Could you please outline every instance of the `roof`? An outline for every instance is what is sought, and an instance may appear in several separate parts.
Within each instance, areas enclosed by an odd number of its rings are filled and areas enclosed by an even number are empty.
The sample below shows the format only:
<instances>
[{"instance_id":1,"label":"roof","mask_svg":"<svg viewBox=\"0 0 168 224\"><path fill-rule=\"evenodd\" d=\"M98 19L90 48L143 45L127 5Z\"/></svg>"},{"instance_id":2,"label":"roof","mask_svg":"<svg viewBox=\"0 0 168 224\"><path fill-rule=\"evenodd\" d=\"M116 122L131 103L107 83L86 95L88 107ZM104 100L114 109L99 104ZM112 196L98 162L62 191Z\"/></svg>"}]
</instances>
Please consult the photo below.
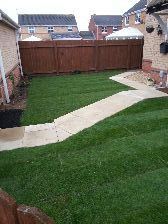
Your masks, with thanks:
<instances>
[{"instance_id":1,"label":"roof","mask_svg":"<svg viewBox=\"0 0 168 224\"><path fill-rule=\"evenodd\" d=\"M152 13L160 11L167 9L168 9L168 0L152 0L147 6L147 13Z\"/></svg>"},{"instance_id":2,"label":"roof","mask_svg":"<svg viewBox=\"0 0 168 224\"><path fill-rule=\"evenodd\" d=\"M82 38L82 39L87 40L94 40L95 38L94 34L92 33L94 32L88 31L80 31L80 33L79 33Z\"/></svg>"},{"instance_id":3,"label":"roof","mask_svg":"<svg viewBox=\"0 0 168 224\"><path fill-rule=\"evenodd\" d=\"M147 0L141 0L139 1L132 7L127 11L123 14L125 15L136 12L137 11L141 10L145 8L146 8L147 4Z\"/></svg>"},{"instance_id":4,"label":"roof","mask_svg":"<svg viewBox=\"0 0 168 224\"><path fill-rule=\"evenodd\" d=\"M39 41L43 40L37 37L32 35L32 36L29 37L23 40L24 41Z\"/></svg>"},{"instance_id":5,"label":"roof","mask_svg":"<svg viewBox=\"0 0 168 224\"><path fill-rule=\"evenodd\" d=\"M141 39L145 36L136 28L130 27L126 28L124 28L111 34L106 37L106 40L121 39Z\"/></svg>"},{"instance_id":6,"label":"roof","mask_svg":"<svg viewBox=\"0 0 168 224\"><path fill-rule=\"evenodd\" d=\"M120 15L92 15L92 17L96 25L100 26L104 25L102 26L121 26L122 24L122 16Z\"/></svg>"},{"instance_id":7,"label":"roof","mask_svg":"<svg viewBox=\"0 0 168 224\"><path fill-rule=\"evenodd\" d=\"M18 22L21 26L24 25L51 25L68 26L77 26L77 23L74 15L70 14L66 15L67 14L19 14L18 17Z\"/></svg>"},{"instance_id":8,"label":"roof","mask_svg":"<svg viewBox=\"0 0 168 224\"><path fill-rule=\"evenodd\" d=\"M73 39L77 40L75 39L80 40L83 38L78 34L80 33L77 32L71 32L61 33L57 33L53 32L55 33L51 33L51 36L52 40L69 40L70 39L75 40Z\"/></svg>"},{"instance_id":9,"label":"roof","mask_svg":"<svg viewBox=\"0 0 168 224\"><path fill-rule=\"evenodd\" d=\"M0 21L2 21L14 29L19 29L19 28L18 24L14 22L11 18L0 9Z\"/></svg>"}]
</instances>

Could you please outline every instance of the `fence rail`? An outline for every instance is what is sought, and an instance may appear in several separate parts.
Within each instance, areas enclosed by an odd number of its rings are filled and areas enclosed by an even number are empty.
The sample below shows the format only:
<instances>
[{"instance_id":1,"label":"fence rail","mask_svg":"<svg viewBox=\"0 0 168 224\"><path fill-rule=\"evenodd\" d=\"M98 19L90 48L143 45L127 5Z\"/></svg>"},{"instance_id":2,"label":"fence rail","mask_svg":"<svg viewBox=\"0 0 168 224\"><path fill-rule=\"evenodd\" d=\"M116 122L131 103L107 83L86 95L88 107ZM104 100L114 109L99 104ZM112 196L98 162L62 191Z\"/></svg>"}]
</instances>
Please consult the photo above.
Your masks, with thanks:
<instances>
[{"instance_id":1,"label":"fence rail","mask_svg":"<svg viewBox=\"0 0 168 224\"><path fill-rule=\"evenodd\" d=\"M1 189L0 190L0 224L54 224L54 221L46 215L36 208L23 205L17 205L15 200L9 195Z\"/></svg>"},{"instance_id":2,"label":"fence rail","mask_svg":"<svg viewBox=\"0 0 168 224\"><path fill-rule=\"evenodd\" d=\"M102 41L85 41L55 41L25 42L23 41L19 43L21 58L24 73L32 74L43 73L65 73L77 71L82 71L86 72L91 71L101 71L111 69L134 69L141 68L142 62L143 40L124 40Z\"/></svg>"}]
</instances>

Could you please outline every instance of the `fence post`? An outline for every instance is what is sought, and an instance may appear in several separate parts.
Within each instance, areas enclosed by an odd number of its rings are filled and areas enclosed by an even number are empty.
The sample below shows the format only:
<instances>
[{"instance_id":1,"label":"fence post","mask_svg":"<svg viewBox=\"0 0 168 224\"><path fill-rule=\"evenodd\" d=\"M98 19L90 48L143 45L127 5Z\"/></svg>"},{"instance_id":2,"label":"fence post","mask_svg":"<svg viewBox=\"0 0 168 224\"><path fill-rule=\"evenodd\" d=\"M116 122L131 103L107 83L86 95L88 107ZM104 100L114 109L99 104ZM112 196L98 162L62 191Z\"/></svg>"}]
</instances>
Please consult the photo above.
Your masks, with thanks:
<instances>
[{"instance_id":1,"label":"fence post","mask_svg":"<svg viewBox=\"0 0 168 224\"><path fill-rule=\"evenodd\" d=\"M128 45L127 50L128 55L127 60L127 70L131 69L131 44L130 40L126 40L128 41L128 43L127 47Z\"/></svg>"},{"instance_id":2,"label":"fence post","mask_svg":"<svg viewBox=\"0 0 168 224\"><path fill-rule=\"evenodd\" d=\"M57 42L55 41L53 41L53 45L54 57L54 63L55 69L57 73L58 75L59 73L59 69L58 56L58 51Z\"/></svg>"},{"instance_id":3,"label":"fence post","mask_svg":"<svg viewBox=\"0 0 168 224\"><path fill-rule=\"evenodd\" d=\"M1 189L0 190L0 224L18 224L17 213L17 205L15 200L5 192Z\"/></svg>"},{"instance_id":4,"label":"fence post","mask_svg":"<svg viewBox=\"0 0 168 224\"><path fill-rule=\"evenodd\" d=\"M98 49L99 45L98 47L98 41L96 40L94 41L95 53L95 71L96 71L100 70L98 68L98 55L99 57L98 53Z\"/></svg>"},{"instance_id":5,"label":"fence post","mask_svg":"<svg viewBox=\"0 0 168 224\"><path fill-rule=\"evenodd\" d=\"M21 206L18 206L17 212L18 216L19 224L54 224L54 221L46 215L41 212L42 211L36 208L23 205L19 205Z\"/></svg>"}]
</instances>

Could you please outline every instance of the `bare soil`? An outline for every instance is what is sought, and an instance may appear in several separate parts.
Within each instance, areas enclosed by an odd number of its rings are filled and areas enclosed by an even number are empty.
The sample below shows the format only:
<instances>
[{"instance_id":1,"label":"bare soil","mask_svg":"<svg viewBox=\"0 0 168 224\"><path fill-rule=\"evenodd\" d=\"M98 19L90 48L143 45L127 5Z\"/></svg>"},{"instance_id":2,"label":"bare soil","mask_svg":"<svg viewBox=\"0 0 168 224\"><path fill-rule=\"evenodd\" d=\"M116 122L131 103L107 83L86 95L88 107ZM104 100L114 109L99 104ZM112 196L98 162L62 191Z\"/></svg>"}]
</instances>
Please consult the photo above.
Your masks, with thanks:
<instances>
[{"instance_id":1,"label":"bare soil","mask_svg":"<svg viewBox=\"0 0 168 224\"><path fill-rule=\"evenodd\" d=\"M25 77L21 79L18 85L14 89L13 94L10 98L11 102L8 104L4 104L0 105L0 128L8 128L19 127L20 125L20 119L23 111L26 107L27 92L28 84L29 86L29 81L27 77Z\"/></svg>"}]
</instances>

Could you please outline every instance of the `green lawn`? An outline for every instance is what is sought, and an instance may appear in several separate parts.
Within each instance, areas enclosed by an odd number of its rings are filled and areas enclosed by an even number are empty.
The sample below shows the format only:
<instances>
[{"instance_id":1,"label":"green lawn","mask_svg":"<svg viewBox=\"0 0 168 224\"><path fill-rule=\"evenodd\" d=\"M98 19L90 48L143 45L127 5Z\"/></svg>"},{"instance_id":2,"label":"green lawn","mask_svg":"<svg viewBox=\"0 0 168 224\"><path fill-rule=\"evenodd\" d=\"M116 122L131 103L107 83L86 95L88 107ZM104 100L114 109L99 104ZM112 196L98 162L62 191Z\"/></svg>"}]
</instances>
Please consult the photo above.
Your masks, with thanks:
<instances>
[{"instance_id":1,"label":"green lawn","mask_svg":"<svg viewBox=\"0 0 168 224\"><path fill-rule=\"evenodd\" d=\"M122 71L112 71L108 72L84 74L70 76L48 77L33 78L30 85L26 110L23 115L21 123L24 125L43 123L52 122L57 118L68 113L97 101L107 97L121 91L131 89L128 87L113 81L108 78L121 72Z\"/></svg>"},{"instance_id":2,"label":"green lawn","mask_svg":"<svg viewBox=\"0 0 168 224\"><path fill-rule=\"evenodd\" d=\"M61 143L28 149L21 149L0 153L0 186L16 198L18 202L38 207L55 219L56 222L62 224L78 223L87 224L91 223L127 224L164 224L168 223L168 98L160 98L158 99L147 100L131 107L112 117L105 120L86 130L85 130Z\"/></svg>"}]
</instances>

